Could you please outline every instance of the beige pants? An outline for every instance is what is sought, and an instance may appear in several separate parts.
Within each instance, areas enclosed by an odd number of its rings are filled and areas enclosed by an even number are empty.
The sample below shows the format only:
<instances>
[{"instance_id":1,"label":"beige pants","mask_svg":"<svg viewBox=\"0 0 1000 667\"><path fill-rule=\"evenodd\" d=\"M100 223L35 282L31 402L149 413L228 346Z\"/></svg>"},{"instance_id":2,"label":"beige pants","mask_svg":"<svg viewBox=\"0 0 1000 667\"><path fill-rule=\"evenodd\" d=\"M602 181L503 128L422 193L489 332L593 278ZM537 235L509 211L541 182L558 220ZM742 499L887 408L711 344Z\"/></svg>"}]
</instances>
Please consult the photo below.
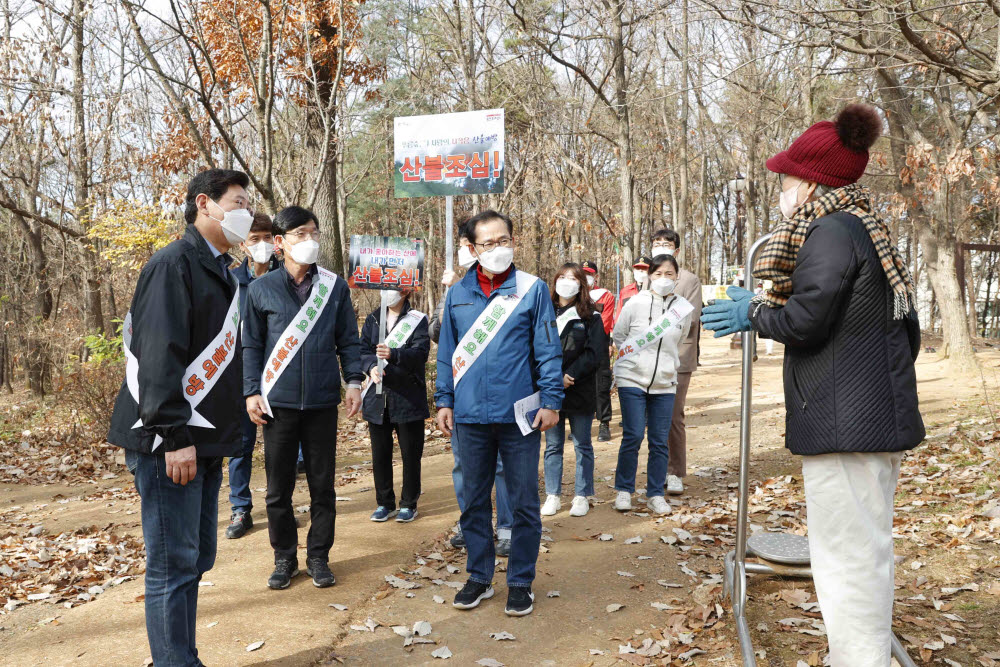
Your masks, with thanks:
<instances>
[{"instance_id":1,"label":"beige pants","mask_svg":"<svg viewBox=\"0 0 1000 667\"><path fill-rule=\"evenodd\" d=\"M668 437L668 474L683 478L686 474L686 427L684 414L686 399L691 380L692 372L677 373L677 387L670 429Z\"/></svg>"},{"instance_id":2,"label":"beige pants","mask_svg":"<svg viewBox=\"0 0 1000 667\"><path fill-rule=\"evenodd\" d=\"M889 667L891 659L891 633L895 567L892 532L895 492L903 453L845 453L803 457L803 475L806 499L811 568L827 633L832 667Z\"/></svg>"}]
</instances>

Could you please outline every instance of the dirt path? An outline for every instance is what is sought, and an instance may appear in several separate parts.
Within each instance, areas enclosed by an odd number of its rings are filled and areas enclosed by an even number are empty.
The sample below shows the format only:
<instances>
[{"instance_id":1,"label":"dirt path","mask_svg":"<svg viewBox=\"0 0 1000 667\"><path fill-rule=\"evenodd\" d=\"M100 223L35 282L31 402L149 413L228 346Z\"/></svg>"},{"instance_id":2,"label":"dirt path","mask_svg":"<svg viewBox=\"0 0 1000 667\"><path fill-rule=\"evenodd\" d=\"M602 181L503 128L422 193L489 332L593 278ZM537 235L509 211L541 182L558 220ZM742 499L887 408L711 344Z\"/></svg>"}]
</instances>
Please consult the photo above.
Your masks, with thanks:
<instances>
[{"instance_id":1,"label":"dirt path","mask_svg":"<svg viewBox=\"0 0 1000 667\"><path fill-rule=\"evenodd\" d=\"M217 562L200 594L199 651L205 664L309 664L334 658L350 664L418 664L434 662L431 652L447 645L457 665L489 659L508 665L610 664L618 660L620 644L640 648L644 639L663 639L666 626L698 634L685 649L708 651L695 664L736 665L738 656L727 611L715 607L723 554L730 539L727 499L735 482L739 372L737 353L723 343L705 338L701 368L695 376L689 399L689 472L686 495L673 500L675 513L665 521L637 513L621 515L610 507L619 431L610 443L596 443L596 490L599 503L586 518L570 518L567 513L572 490L573 453L567 448L562 512L543 521L546 531L535 587L537 611L529 617L514 620L502 614L506 593L502 570L496 575L497 596L470 613L452 609L453 588L432 581L464 582L464 554L446 548L443 539L458 515L450 478L451 456L438 441L425 455L419 520L411 524L373 524L367 520L375 501L369 472L339 488L336 544L331 559L339 583L332 589L316 590L303 575L287 591L271 592L264 584L272 566L262 502L263 472L257 469L253 479L256 529L240 541L220 539ZM147 656L140 577L107 590L90 603L71 609L45 604L30 604L0 618L0 664L142 665ZM755 370L755 478L798 473L796 462L781 449L782 411L780 345L774 358L762 357ZM925 357L918 366L925 417L930 427L955 419L978 392L968 381L946 377L939 362ZM44 521L50 531L113 521L130 533L139 530L134 497L70 504L65 512ZM9 486L0 487L0 506L41 504L80 490ZM433 644L408 646L390 626L411 626L419 620L431 623ZM384 579L393 573L420 585L409 591L390 588ZM227 487L220 499L220 525L228 518ZM380 625L373 632L355 629L370 619ZM296 506L309 503L302 487L296 494ZM494 640L489 633L512 633L514 640ZM644 657L625 653L624 658L642 665ZM257 651L246 652L247 644L265 641ZM645 476L644 455L639 467L639 485ZM782 520L800 523L805 512ZM344 456L340 468L358 460ZM614 536L609 542L596 538L603 533ZM125 475L104 485L125 483ZM341 612L330 604L347 605Z\"/></svg>"}]
</instances>

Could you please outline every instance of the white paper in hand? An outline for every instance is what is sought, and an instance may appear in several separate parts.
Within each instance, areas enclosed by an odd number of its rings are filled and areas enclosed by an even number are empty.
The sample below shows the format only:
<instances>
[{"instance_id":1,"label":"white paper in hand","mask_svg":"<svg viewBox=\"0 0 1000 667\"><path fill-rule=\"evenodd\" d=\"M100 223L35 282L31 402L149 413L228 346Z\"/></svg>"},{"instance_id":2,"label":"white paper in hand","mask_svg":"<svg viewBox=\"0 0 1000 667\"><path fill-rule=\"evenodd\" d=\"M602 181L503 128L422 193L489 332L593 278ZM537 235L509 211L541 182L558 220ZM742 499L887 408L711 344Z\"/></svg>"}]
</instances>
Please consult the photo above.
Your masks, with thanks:
<instances>
[{"instance_id":1,"label":"white paper in hand","mask_svg":"<svg viewBox=\"0 0 1000 667\"><path fill-rule=\"evenodd\" d=\"M541 399L540 392L535 393L514 403L514 410L515 420L524 436L526 436L535 430L532 425L536 415L541 406Z\"/></svg>"}]
</instances>

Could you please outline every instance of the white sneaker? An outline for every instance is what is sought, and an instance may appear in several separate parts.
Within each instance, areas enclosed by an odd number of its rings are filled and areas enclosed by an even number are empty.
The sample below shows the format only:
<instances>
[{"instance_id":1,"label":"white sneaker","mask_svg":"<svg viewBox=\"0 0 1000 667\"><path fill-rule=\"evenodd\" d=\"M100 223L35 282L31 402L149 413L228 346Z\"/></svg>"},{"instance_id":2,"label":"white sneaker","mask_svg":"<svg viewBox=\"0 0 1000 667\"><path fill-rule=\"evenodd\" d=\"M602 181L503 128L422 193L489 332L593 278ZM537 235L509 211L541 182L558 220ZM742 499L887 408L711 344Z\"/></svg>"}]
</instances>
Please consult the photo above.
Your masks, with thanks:
<instances>
[{"instance_id":1,"label":"white sneaker","mask_svg":"<svg viewBox=\"0 0 1000 667\"><path fill-rule=\"evenodd\" d=\"M619 491L614 504L614 509L624 512L632 510L631 494L626 491Z\"/></svg>"},{"instance_id":2,"label":"white sneaker","mask_svg":"<svg viewBox=\"0 0 1000 667\"><path fill-rule=\"evenodd\" d=\"M683 493L684 487L682 479L675 475L670 474L667 478L667 482L666 489L668 494L673 495L679 495Z\"/></svg>"},{"instance_id":3,"label":"white sneaker","mask_svg":"<svg viewBox=\"0 0 1000 667\"><path fill-rule=\"evenodd\" d=\"M647 508L654 513L661 516L670 514L672 508L665 500L663 496L655 496L647 500Z\"/></svg>"},{"instance_id":4,"label":"white sneaker","mask_svg":"<svg viewBox=\"0 0 1000 667\"><path fill-rule=\"evenodd\" d=\"M589 511L589 502L585 496L575 496L573 499L571 508L569 512L570 516L578 517L585 516Z\"/></svg>"},{"instance_id":5,"label":"white sneaker","mask_svg":"<svg viewBox=\"0 0 1000 667\"><path fill-rule=\"evenodd\" d=\"M558 495L547 494L545 503L542 505L540 513L543 516L551 516L556 514L561 508L561 501Z\"/></svg>"}]
</instances>

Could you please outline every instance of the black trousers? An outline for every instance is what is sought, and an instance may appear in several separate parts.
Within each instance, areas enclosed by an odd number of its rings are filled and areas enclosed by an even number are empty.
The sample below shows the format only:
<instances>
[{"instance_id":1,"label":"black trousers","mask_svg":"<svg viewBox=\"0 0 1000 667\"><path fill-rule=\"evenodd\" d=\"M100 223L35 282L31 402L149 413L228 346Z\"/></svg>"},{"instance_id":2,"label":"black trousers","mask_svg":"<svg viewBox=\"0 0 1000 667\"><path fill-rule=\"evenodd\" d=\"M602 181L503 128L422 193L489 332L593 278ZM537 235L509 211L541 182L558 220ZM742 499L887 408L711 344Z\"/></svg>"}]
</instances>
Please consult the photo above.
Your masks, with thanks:
<instances>
[{"instance_id":1,"label":"black trousers","mask_svg":"<svg viewBox=\"0 0 1000 667\"><path fill-rule=\"evenodd\" d=\"M402 461L402 487L400 508L416 509L419 496L421 492L421 461L424 445L424 420L393 424L389 420L388 411L383 416L383 424L369 423L376 501L379 506L384 506L392 510L396 508L393 477L393 430L397 434Z\"/></svg>"},{"instance_id":2,"label":"black trousers","mask_svg":"<svg viewBox=\"0 0 1000 667\"><path fill-rule=\"evenodd\" d=\"M598 369L596 375L596 420L603 423L609 423L612 418L612 410L610 393L612 382L612 373L610 363L610 357L607 353L605 348L599 356L598 365Z\"/></svg>"},{"instance_id":3,"label":"black trousers","mask_svg":"<svg viewBox=\"0 0 1000 667\"><path fill-rule=\"evenodd\" d=\"M266 503L269 537L276 559L296 559L298 537L292 498L295 487L298 450L301 444L310 496L310 525L307 540L307 558L321 558L326 561L333 543L336 512L336 495L334 484L338 409L302 410L273 407L274 419L263 427L265 466L267 481Z\"/></svg>"}]
</instances>

